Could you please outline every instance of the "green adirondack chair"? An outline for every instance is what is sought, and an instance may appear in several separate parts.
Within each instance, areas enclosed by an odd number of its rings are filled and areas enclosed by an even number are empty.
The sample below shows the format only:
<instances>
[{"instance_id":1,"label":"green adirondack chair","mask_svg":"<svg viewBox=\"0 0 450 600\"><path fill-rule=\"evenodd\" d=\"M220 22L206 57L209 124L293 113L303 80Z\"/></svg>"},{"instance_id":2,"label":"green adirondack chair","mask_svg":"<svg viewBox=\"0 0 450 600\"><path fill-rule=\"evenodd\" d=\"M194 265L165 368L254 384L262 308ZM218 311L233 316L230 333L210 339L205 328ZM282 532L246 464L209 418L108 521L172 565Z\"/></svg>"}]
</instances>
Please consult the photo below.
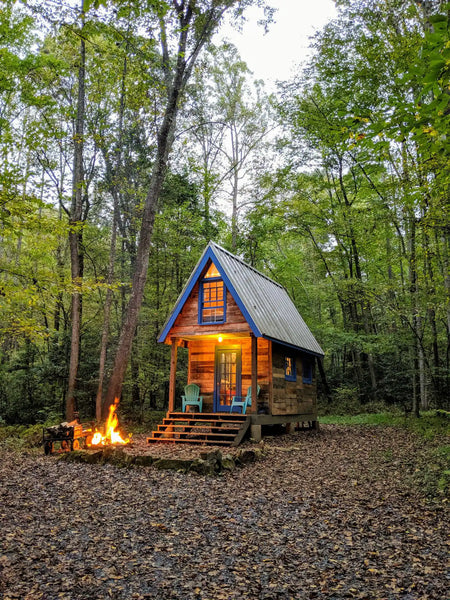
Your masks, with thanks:
<instances>
[{"instance_id":1,"label":"green adirondack chair","mask_svg":"<svg viewBox=\"0 0 450 600\"><path fill-rule=\"evenodd\" d=\"M203 397L199 395L200 389L198 385L194 384L187 384L184 389L185 393L182 397L182 411L186 413L186 406L198 406L199 412L202 412Z\"/></svg>"},{"instance_id":2,"label":"green adirondack chair","mask_svg":"<svg viewBox=\"0 0 450 600\"><path fill-rule=\"evenodd\" d=\"M249 386L247 390L247 394L245 398L238 396L233 396L231 405L230 412L234 412L233 409L235 407L241 409L242 414L246 414L247 406L251 406L252 402L251 395L251 386ZM257 397L260 391L260 387L258 384L257 389Z\"/></svg>"}]
</instances>

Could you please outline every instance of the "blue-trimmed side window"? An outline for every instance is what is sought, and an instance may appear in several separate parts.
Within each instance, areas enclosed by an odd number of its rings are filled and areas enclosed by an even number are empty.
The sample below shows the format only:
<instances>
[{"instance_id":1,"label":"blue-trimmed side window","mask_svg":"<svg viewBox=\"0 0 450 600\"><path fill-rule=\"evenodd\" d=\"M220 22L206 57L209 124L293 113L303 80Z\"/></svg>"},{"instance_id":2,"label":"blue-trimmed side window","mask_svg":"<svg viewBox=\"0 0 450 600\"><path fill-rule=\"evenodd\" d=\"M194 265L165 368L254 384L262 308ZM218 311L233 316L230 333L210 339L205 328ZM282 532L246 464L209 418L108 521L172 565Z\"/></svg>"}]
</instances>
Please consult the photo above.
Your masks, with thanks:
<instances>
[{"instance_id":1,"label":"blue-trimmed side window","mask_svg":"<svg viewBox=\"0 0 450 600\"><path fill-rule=\"evenodd\" d=\"M296 381L296 368L295 357L293 356L285 356L285 379L289 381Z\"/></svg>"},{"instance_id":2,"label":"blue-trimmed side window","mask_svg":"<svg viewBox=\"0 0 450 600\"><path fill-rule=\"evenodd\" d=\"M302 362L303 372L303 383L310 384L312 383L313 373L313 365L311 360L309 359L304 358Z\"/></svg>"}]
</instances>

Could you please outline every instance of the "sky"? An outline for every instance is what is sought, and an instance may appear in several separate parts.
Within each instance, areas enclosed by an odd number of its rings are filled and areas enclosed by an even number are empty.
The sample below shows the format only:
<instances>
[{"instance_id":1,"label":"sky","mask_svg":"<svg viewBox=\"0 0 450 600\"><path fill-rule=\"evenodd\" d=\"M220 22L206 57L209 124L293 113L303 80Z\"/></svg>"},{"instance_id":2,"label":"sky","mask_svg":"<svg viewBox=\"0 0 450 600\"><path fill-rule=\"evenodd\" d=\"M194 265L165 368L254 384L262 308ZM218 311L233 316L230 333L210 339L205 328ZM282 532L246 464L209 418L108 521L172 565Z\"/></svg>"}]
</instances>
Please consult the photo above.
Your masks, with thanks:
<instances>
[{"instance_id":1,"label":"sky","mask_svg":"<svg viewBox=\"0 0 450 600\"><path fill-rule=\"evenodd\" d=\"M264 28L257 25L257 21L262 17L262 11L255 7L247 11L248 19L241 33L229 26L225 26L222 30L222 36L237 46L242 58L253 72L255 78L264 80L268 89L273 89L275 81L289 79L295 72L295 66L304 61L307 56L309 37L336 15L335 4L333 0L269 0L269 4L278 10L275 16L275 23L271 24L268 33L264 34Z\"/></svg>"}]
</instances>

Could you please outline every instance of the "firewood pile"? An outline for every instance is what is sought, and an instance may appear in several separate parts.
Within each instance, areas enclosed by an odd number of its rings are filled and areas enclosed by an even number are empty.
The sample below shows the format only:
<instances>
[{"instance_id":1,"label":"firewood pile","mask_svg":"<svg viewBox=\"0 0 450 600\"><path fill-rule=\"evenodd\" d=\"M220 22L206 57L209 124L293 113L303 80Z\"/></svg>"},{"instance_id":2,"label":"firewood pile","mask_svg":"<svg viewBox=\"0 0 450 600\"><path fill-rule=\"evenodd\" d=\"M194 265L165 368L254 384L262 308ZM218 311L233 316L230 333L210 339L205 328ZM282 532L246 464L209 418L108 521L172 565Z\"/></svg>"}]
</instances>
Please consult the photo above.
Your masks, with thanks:
<instances>
[{"instance_id":1,"label":"firewood pile","mask_svg":"<svg viewBox=\"0 0 450 600\"><path fill-rule=\"evenodd\" d=\"M82 447L88 446L92 437L92 427L89 425L83 425L77 420L69 423L63 422L54 426L43 428L43 439L42 443L44 447L44 451L46 455L53 453L55 450L66 451L78 450Z\"/></svg>"}]
</instances>

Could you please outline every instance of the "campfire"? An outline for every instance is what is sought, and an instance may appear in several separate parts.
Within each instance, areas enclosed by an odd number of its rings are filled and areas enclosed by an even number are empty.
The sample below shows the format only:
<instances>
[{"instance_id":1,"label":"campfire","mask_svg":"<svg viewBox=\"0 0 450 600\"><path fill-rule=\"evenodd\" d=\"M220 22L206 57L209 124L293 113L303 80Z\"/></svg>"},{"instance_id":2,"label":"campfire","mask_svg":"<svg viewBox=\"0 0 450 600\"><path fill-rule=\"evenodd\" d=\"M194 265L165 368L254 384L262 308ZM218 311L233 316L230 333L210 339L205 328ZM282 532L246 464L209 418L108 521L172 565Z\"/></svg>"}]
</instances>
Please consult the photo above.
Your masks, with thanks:
<instances>
[{"instance_id":1,"label":"campfire","mask_svg":"<svg viewBox=\"0 0 450 600\"><path fill-rule=\"evenodd\" d=\"M118 404L118 399L109 408L109 414L104 430L104 434L97 430L94 433L88 445L91 446L101 446L123 444L127 444L131 442L130 435L124 439L118 428L119 423L116 411Z\"/></svg>"}]
</instances>

